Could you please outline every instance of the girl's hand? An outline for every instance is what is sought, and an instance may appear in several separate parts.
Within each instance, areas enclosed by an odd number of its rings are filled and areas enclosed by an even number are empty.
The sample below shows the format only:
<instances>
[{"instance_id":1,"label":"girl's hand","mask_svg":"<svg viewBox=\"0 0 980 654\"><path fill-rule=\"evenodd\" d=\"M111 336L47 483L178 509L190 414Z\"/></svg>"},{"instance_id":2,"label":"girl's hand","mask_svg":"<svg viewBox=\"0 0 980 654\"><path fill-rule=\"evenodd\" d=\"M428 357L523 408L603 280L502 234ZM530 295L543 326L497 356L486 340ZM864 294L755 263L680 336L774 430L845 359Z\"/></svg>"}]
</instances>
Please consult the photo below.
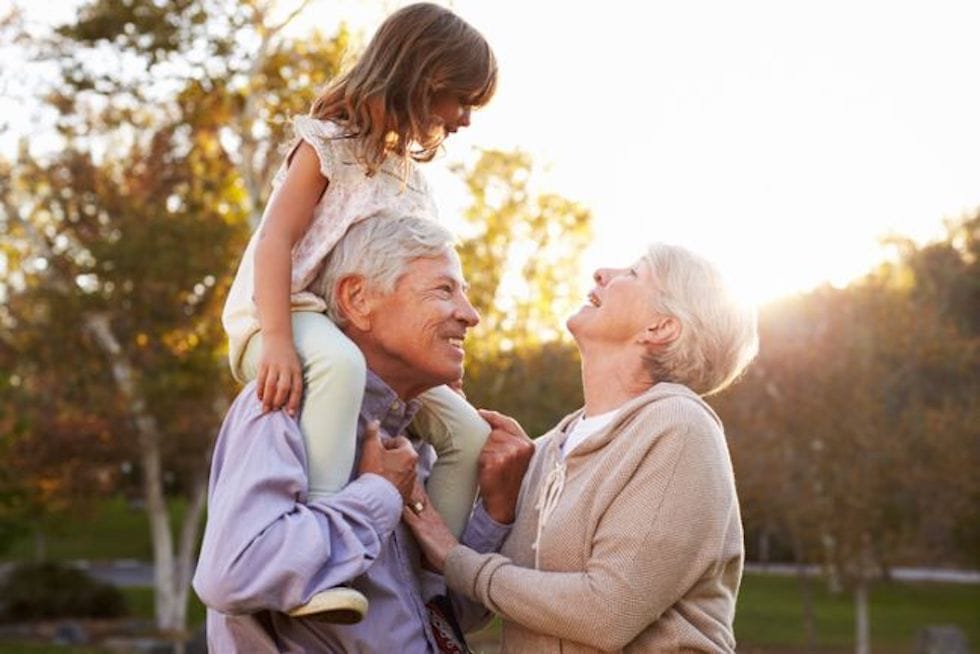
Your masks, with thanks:
<instances>
[{"instance_id":1,"label":"girl's hand","mask_svg":"<svg viewBox=\"0 0 980 654\"><path fill-rule=\"evenodd\" d=\"M264 338L257 376L257 397L262 402L263 412L285 408L288 415L295 417L299 409L303 387L302 366L291 339Z\"/></svg>"},{"instance_id":2,"label":"girl's hand","mask_svg":"<svg viewBox=\"0 0 980 654\"><path fill-rule=\"evenodd\" d=\"M459 543L447 526L438 512L432 507L428 497L422 485L417 482L411 500L403 510L403 520L413 533L426 560L433 570L440 573L444 571L446 556Z\"/></svg>"}]
</instances>

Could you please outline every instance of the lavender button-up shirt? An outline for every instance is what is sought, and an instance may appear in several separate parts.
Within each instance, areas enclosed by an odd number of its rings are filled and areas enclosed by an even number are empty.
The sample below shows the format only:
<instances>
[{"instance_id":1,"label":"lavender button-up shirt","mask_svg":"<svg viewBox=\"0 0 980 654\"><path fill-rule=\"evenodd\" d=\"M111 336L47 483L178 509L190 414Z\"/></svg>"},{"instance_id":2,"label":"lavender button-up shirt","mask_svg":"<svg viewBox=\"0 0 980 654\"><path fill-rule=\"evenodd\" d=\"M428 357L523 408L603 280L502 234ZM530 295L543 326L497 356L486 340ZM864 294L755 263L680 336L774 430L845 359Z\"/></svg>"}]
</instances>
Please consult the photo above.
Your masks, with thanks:
<instances>
[{"instance_id":1,"label":"lavender button-up shirt","mask_svg":"<svg viewBox=\"0 0 980 654\"><path fill-rule=\"evenodd\" d=\"M263 414L252 383L244 388L227 414L215 447L210 478L208 520L193 585L207 607L208 649L215 654L276 652L419 653L437 652L424 602L446 589L441 577L420 569L420 554L414 538L400 520L403 502L394 485L372 473L354 477L344 489L329 498L310 500L307 496L306 456L299 425L282 411ZM363 622L353 625L326 624L309 618L292 618L283 613L308 601L316 592L344 583L362 592L371 604ZM382 432L393 435L403 433L418 407L417 401L404 402L369 369L358 429L359 443L369 420L380 419ZM460 541L479 552L497 551L510 529L493 521L478 504ZM418 477L427 479L436 455L428 443L412 441L419 454ZM482 610L460 598L452 598L463 622L483 616Z\"/></svg>"}]
</instances>

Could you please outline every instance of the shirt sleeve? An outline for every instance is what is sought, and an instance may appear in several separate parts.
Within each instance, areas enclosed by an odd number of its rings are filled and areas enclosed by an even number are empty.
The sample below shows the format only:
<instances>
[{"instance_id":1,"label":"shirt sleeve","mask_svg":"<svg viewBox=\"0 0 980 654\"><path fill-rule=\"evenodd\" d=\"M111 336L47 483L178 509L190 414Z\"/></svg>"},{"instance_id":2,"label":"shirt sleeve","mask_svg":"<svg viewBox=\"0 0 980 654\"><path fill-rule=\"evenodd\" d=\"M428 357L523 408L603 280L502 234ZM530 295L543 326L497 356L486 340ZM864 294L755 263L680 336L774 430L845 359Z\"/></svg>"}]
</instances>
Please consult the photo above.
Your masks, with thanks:
<instances>
[{"instance_id":1,"label":"shirt sleeve","mask_svg":"<svg viewBox=\"0 0 980 654\"><path fill-rule=\"evenodd\" d=\"M482 501L478 500L461 537L461 543L473 551L482 554L498 551L511 531L511 525L505 525L494 520L485 509ZM492 614L482 603L473 600L462 594L450 591L449 596L457 619L464 632L473 631L482 627L490 620Z\"/></svg>"},{"instance_id":2,"label":"shirt sleeve","mask_svg":"<svg viewBox=\"0 0 980 654\"><path fill-rule=\"evenodd\" d=\"M244 418L230 413L216 444L209 495L208 521L193 584L204 604L220 612L234 614L264 610L287 611L308 601L317 592L348 581L368 570L401 517L402 501L395 487L379 476L366 474L353 481L334 496L306 503L306 460L299 426L281 411L262 415L260 406Z\"/></svg>"},{"instance_id":3,"label":"shirt sleeve","mask_svg":"<svg viewBox=\"0 0 980 654\"><path fill-rule=\"evenodd\" d=\"M585 644L604 651L619 651L681 598L705 575L718 574L732 563L720 557L721 543L737 509L726 452L720 451L715 434L677 434L655 449L608 508L592 539L591 555L582 571L549 571L521 567L499 554L480 554L463 545L453 548L447 557L445 573L449 589L477 600L507 619L539 632ZM648 529L628 528L637 524L637 516L650 516ZM581 619L587 610L590 619Z\"/></svg>"}]
</instances>

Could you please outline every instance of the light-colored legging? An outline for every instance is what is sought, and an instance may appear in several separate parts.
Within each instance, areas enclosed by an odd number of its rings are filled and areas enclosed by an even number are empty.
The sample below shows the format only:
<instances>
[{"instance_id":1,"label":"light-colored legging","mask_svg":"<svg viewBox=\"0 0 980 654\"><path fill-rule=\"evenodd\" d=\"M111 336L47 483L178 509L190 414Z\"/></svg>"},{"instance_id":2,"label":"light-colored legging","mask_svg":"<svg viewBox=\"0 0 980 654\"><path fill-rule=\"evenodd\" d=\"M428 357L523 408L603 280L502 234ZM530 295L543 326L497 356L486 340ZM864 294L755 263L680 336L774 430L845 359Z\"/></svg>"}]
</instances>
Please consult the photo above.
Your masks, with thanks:
<instances>
[{"instance_id":1,"label":"light-colored legging","mask_svg":"<svg viewBox=\"0 0 980 654\"><path fill-rule=\"evenodd\" d=\"M325 497L338 492L349 481L355 457L357 421L364 392L366 372L364 358L360 351L325 314L313 312L295 311L292 316L294 342L303 366L304 383L303 400L299 421L307 453L309 490L310 497ZM491 429L470 404L445 385L430 390L420 396L422 407L412 424L412 430L432 445L438 456L426 485L431 501L455 535L459 537L467 521L477 489L477 457ZM261 349L261 334L256 334L249 341L243 354L240 373L247 380L255 380Z\"/></svg>"}]
</instances>

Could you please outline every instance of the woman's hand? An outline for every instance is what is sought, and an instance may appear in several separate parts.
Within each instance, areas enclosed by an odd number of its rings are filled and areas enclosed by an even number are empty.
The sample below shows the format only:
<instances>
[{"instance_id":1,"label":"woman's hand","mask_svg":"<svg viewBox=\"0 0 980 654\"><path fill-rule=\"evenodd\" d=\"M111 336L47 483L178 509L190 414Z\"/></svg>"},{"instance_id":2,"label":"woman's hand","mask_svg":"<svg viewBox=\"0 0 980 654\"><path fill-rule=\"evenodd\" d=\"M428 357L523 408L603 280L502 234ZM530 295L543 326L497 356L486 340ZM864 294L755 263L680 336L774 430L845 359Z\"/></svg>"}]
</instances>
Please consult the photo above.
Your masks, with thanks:
<instances>
[{"instance_id":1,"label":"woman's hand","mask_svg":"<svg viewBox=\"0 0 980 654\"><path fill-rule=\"evenodd\" d=\"M479 414L490 426L492 430L478 459L478 481L484 506L491 518L502 524L509 524L514 521L516 505L523 479L535 449L533 444L516 420L500 413L486 410L479 410Z\"/></svg>"},{"instance_id":2,"label":"woman's hand","mask_svg":"<svg viewBox=\"0 0 980 654\"><path fill-rule=\"evenodd\" d=\"M403 510L403 520L414 534L424 556L433 570L442 573L445 567L445 561L448 554L458 543L438 512L433 508L423 487L417 481L411 500Z\"/></svg>"},{"instance_id":3,"label":"woman's hand","mask_svg":"<svg viewBox=\"0 0 980 654\"><path fill-rule=\"evenodd\" d=\"M302 365L291 338L263 334L262 351L259 361L256 390L258 398L262 403L263 412L285 408L288 415L295 417L299 409L303 388Z\"/></svg>"}]
</instances>

